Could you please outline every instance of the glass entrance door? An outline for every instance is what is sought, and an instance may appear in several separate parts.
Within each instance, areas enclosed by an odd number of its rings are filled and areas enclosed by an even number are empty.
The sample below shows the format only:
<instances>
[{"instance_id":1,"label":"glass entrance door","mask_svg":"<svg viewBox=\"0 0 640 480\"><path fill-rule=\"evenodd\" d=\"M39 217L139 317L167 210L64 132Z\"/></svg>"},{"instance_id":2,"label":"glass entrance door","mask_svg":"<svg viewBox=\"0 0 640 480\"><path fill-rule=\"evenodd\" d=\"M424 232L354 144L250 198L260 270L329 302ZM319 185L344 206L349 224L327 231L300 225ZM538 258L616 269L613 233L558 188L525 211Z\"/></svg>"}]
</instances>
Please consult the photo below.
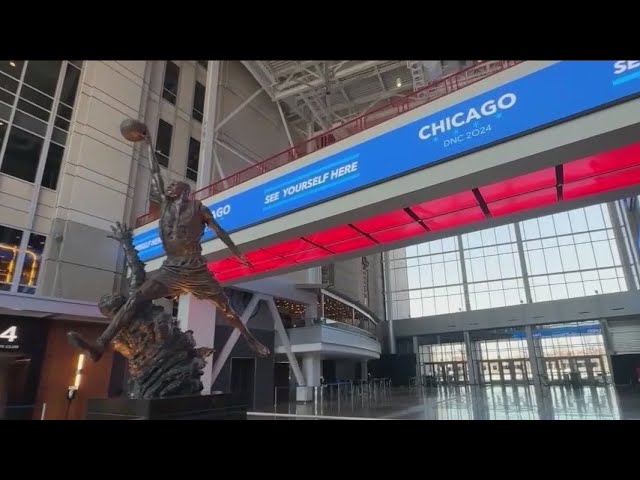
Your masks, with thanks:
<instances>
[{"instance_id":1,"label":"glass entrance door","mask_svg":"<svg viewBox=\"0 0 640 480\"><path fill-rule=\"evenodd\" d=\"M502 383L502 379L501 366L500 362L496 361L481 361L482 367L482 377L484 383Z\"/></svg>"},{"instance_id":2,"label":"glass entrance door","mask_svg":"<svg viewBox=\"0 0 640 480\"><path fill-rule=\"evenodd\" d=\"M500 361L482 361L481 364L482 377L483 383L504 384L511 384L528 383L531 379L531 372L528 360L502 360Z\"/></svg>"},{"instance_id":3,"label":"glass entrance door","mask_svg":"<svg viewBox=\"0 0 640 480\"><path fill-rule=\"evenodd\" d=\"M514 383L529 383L531 376L531 372L529 366L529 362L525 360L516 360L512 361L514 369Z\"/></svg>"},{"instance_id":4,"label":"glass entrance door","mask_svg":"<svg viewBox=\"0 0 640 480\"><path fill-rule=\"evenodd\" d=\"M550 359L545 359L545 373L550 384L561 385L567 385L571 384L580 385L601 385L606 383L606 360L600 356L582 356L578 357L565 357Z\"/></svg>"},{"instance_id":5,"label":"glass entrance door","mask_svg":"<svg viewBox=\"0 0 640 480\"><path fill-rule=\"evenodd\" d=\"M441 363L427 363L423 364L422 369L425 381L429 383L433 379L437 380L437 384L464 384L468 383L468 374L465 362L443 362Z\"/></svg>"}]
</instances>

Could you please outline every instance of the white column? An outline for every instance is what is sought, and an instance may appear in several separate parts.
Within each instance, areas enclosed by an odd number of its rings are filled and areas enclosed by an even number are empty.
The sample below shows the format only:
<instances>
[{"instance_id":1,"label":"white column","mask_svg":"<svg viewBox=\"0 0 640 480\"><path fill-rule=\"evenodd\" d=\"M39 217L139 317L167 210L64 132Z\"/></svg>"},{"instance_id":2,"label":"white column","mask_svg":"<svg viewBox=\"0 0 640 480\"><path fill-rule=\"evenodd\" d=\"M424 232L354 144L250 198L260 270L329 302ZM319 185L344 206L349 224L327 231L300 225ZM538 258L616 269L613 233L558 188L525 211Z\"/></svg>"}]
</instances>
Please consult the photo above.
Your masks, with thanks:
<instances>
[{"instance_id":1,"label":"white column","mask_svg":"<svg viewBox=\"0 0 640 480\"><path fill-rule=\"evenodd\" d=\"M418 337L413 335L412 340L413 344L413 348L412 349L415 356L415 373L416 381L420 382L419 381L420 376L421 378L421 367L420 362L421 364L419 349L419 344Z\"/></svg>"},{"instance_id":2,"label":"white column","mask_svg":"<svg viewBox=\"0 0 640 480\"><path fill-rule=\"evenodd\" d=\"M388 334L389 346L389 350L391 354L396 354L396 340L394 331L393 326L393 319L389 317L388 322Z\"/></svg>"},{"instance_id":3,"label":"white column","mask_svg":"<svg viewBox=\"0 0 640 480\"><path fill-rule=\"evenodd\" d=\"M221 370L231 353L236 343L240 336L240 331L236 328L231 333L227 341L220 352L216 352L215 361L213 364L211 376L211 384L215 383ZM259 302L263 297L262 295L254 294L244 310L240 318L244 326L246 326L251 316L254 312Z\"/></svg>"},{"instance_id":4,"label":"white column","mask_svg":"<svg viewBox=\"0 0 640 480\"><path fill-rule=\"evenodd\" d=\"M625 230L628 231L621 219L620 215L625 215L628 220L629 216L620 208L621 201L616 202L609 202L607 205L610 218L613 228L614 237L615 239L622 265L623 274L626 282L628 290L638 290L635 279L633 268L634 263L627 248L627 241L630 239L626 239Z\"/></svg>"},{"instance_id":5,"label":"white column","mask_svg":"<svg viewBox=\"0 0 640 480\"><path fill-rule=\"evenodd\" d=\"M321 358L319 353L309 353L303 355L303 371L304 377L306 381L306 385L312 387L316 387L320 385L320 381L322 369L321 366L322 365Z\"/></svg>"},{"instance_id":6,"label":"white column","mask_svg":"<svg viewBox=\"0 0 640 480\"><path fill-rule=\"evenodd\" d=\"M385 298L385 310L388 327L388 332L389 352L392 354L396 354L396 341L393 326L393 313L391 293L390 263L388 252L384 252L383 255L383 263L384 267L383 271L385 290L383 294Z\"/></svg>"},{"instance_id":7,"label":"white column","mask_svg":"<svg viewBox=\"0 0 640 480\"><path fill-rule=\"evenodd\" d=\"M609 378L611 384L615 384L613 376L613 368L611 354L613 349L612 344L610 331L607 319L600 319L600 325L604 343L606 356L606 360L608 364Z\"/></svg>"},{"instance_id":8,"label":"white column","mask_svg":"<svg viewBox=\"0 0 640 480\"><path fill-rule=\"evenodd\" d=\"M312 304L305 304L305 324L307 324L309 319L316 319L320 317L321 316L320 314L318 302L316 302Z\"/></svg>"},{"instance_id":9,"label":"white column","mask_svg":"<svg viewBox=\"0 0 640 480\"><path fill-rule=\"evenodd\" d=\"M463 331L465 346L467 360L468 378L469 384L475 385L480 383L476 369L477 363L475 360L475 352L473 346L473 342L468 331Z\"/></svg>"},{"instance_id":10,"label":"white column","mask_svg":"<svg viewBox=\"0 0 640 480\"><path fill-rule=\"evenodd\" d=\"M517 222L514 224L514 228L516 237L516 241L518 252L521 268L523 279L523 287L524 285L526 303L533 303L526 259L524 249L522 237L520 227L521 223Z\"/></svg>"},{"instance_id":11,"label":"white column","mask_svg":"<svg viewBox=\"0 0 640 480\"><path fill-rule=\"evenodd\" d=\"M201 189L211 184L213 176L213 169L214 157L213 153L214 145L216 120L218 85L219 81L220 61L208 61L207 74L207 79L205 89L205 99L201 135L201 140L197 180L197 189Z\"/></svg>"},{"instance_id":12,"label":"white column","mask_svg":"<svg viewBox=\"0 0 640 480\"><path fill-rule=\"evenodd\" d=\"M541 389L541 380L540 375L544 373L544 371L541 372L540 365L537 353L536 342L535 337L534 339L531 325L525 325L525 332L527 344L529 355L529 361L533 378L533 384L536 389Z\"/></svg>"},{"instance_id":13,"label":"white column","mask_svg":"<svg viewBox=\"0 0 640 480\"><path fill-rule=\"evenodd\" d=\"M362 380L367 380L368 378L368 362L369 361L365 360L361 362L361 374Z\"/></svg>"},{"instance_id":14,"label":"white column","mask_svg":"<svg viewBox=\"0 0 640 480\"><path fill-rule=\"evenodd\" d=\"M205 347L214 348L216 317L217 311L212 303L205 301L199 300L191 294L180 296L177 316L178 324L182 331L191 330L196 343L196 347ZM201 379L204 387L202 394L206 395L209 394L212 383L212 361L210 356Z\"/></svg>"},{"instance_id":15,"label":"white column","mask_svg":"<svg viewBox=\"0 0 640 480\"><path fill-rule=\"evenodd\" d=\"M457 238L459 257L460 258L459 263L461 271L462 281L464 294L465 308L466 311L471 311L471 307L469 289L466 267L464 247L463 245L462 236L458 234Z\"/></svg>"},{"instance_id":16,"label":"white column","mask_svg":"<svg viewBox=\"0 0 640 480\"><path fill-rule=\"evenodd\" d=\"M290 341L282 322L281 318L274 301L272 297L267 298L267 304L274 320L274 328L280 339L281 344L283 346L296 380L298 386L306 386L305 380L296 358L292 351Z\"/></svg>"}]
</instances>

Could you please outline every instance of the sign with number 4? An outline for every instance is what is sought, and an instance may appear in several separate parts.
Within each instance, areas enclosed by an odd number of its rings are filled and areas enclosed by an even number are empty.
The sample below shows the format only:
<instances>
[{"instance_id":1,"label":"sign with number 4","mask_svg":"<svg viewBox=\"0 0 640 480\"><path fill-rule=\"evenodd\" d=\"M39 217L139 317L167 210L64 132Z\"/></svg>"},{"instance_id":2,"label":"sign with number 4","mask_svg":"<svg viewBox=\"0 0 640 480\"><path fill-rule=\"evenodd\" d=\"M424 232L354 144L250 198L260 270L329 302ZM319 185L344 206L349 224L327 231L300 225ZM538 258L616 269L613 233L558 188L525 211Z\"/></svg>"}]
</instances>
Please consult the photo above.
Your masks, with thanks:
<instances>
[{"instance_id":1,"label":"sign with number 4","mask_svg":"<svg viewBox=\"0 0 640 480\"><path fill-rule=\"evenodd\" d=\"M17 328L16 326L12 326L5 330L4 332L0 333L0 339L5 340L12 343L16 341L18 337L17 334Z\"/></svg>"}]
</instances>

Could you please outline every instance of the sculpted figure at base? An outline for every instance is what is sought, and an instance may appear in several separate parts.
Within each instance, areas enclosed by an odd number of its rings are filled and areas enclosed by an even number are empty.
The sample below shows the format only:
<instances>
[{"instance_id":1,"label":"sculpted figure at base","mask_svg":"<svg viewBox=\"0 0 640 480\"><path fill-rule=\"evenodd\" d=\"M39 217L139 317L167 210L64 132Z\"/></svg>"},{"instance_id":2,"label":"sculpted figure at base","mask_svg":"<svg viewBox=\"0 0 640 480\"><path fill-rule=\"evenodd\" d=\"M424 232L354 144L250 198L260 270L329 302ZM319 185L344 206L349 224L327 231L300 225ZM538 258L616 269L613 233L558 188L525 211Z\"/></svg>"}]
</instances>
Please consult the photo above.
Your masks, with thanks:
<instances>
[{"instance_id":1,"label":"sculpted figure at base","mask_svg":"<svg viewBox=\"0 0 640 480\"><path fill-rule=\"evenodd\" d=\"M128 363L129 379L127 391L129 398L158 398L182 395L198 395L203 389L201 378L206 363L205 359L213 352L211 348L197 348L191 331L182 332L175 323L172 317L150 301L146 301L139 304L129 325L118 332L111 342L112 348L124 356ZM130 229L118 223L110 237L119 241L125 253L127 264L131 271L128 295L116 294L104 295L97 305L103 315L112 320L135 292L146 280L144 265L140 260L132 242L132 233ZM91 352L92 343L75 332L69 332L68 337L72 344Z\"/></svg>"},{"instance_id":2,"label":"sculpted figure at base","mask_svg":"<svg viewBox=\"0 0 640 480\"><path fill-rule=\"evenodd\" d=\"M191 198L189 185L183 182L173 182L165 188L148 129L143 123L135 120L128 119L121 123L121 133L127 140L135 142L144 141L147 145L152 178L151 183L151 195L161 206L159 230L166 257L161 267L154 277L146 279L129 297L122 307L115 313L109 326L95 342L91 342L72 332L69 336L70 341L87 352L95 362L99 360L105 349L122 329L128 327L141 306L156 299L190 293L200 299L209 301L215 305L230 325L237 329L256 353L261 356L268 356L271 352L251 334L232 307L221 286L207 268L206 259L202 256L201 239L205 226L209 226L237 257L244 264L251 267L250 263L242 254L228 235L215 220L211 211L199 201Z\"/></svg>"}]
</instances>

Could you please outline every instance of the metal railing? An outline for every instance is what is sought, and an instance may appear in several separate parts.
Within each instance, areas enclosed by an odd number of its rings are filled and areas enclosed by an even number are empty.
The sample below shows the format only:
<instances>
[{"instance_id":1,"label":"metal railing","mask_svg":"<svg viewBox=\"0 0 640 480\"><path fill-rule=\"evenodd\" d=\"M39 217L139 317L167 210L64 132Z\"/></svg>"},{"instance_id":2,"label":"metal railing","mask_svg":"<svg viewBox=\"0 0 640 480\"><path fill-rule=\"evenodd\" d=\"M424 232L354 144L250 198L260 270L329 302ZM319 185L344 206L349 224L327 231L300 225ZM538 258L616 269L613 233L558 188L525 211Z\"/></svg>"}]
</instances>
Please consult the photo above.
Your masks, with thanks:
<instances>
[{"instance_id":1,"label":"metal railing","mask_svg":"<svg viewBox=\"0 0 640 480\"><path fill-rule=\"evenodd\" d=\"M358 380L347 380L324 383L318 386L313 386L313 404L320 405L328 401L335 401L339 403L345 401L349 401L353 402L355 398L359 397L363 400L368 399L374 400L385 396L390 393L392 385L391 379L386 378L373 378ZM292 404L296 403L296 387L290 386L274 387L274 407L276 408L280 405L285 403Z\"/></svg>"},{"instance_id":2,"label":"metal railing","mask_svg":"<svg viewBox=\"0 0 640 480\"><path fill-rule=\"evenodd\" d=\"M277 406L279 402L284 403L285 398L287 403L288 403L295 399L295 389L290 386L275 386L274 389L274 406Z\"/></svg>"},{"instance_id":3,"label":"metal railing","mask_svg":"<svg viewBox=\"0 0 640 480\"><path fill-rule=\"evenodd\" d=\"M311 318L305 319L305 326L323 325L333 327L353 333L363 335L375 340L378 340L375 334L365 329L356 326L351 324L344 320L339 320L331 319L324 317L319 317L315 318Z\"/></svg>"},{"instance_id":4,"label":"metal railing","mask_svg":"<svg viewBox=\"0 0 640 480\"><path fill-rule=\"evenodd\" d=\"M368 112L292 147L193 193L194 198L202 200L229 189L304 157L312 153L378 125L386 121L452 93L514 66L522 62L521 60L494 60L480 62L430 83L423 88L402 97L390 99L390 103ZM136 228L158 219L159 211L154 211L136 218Z\"/></svg>"}]
</instances>

